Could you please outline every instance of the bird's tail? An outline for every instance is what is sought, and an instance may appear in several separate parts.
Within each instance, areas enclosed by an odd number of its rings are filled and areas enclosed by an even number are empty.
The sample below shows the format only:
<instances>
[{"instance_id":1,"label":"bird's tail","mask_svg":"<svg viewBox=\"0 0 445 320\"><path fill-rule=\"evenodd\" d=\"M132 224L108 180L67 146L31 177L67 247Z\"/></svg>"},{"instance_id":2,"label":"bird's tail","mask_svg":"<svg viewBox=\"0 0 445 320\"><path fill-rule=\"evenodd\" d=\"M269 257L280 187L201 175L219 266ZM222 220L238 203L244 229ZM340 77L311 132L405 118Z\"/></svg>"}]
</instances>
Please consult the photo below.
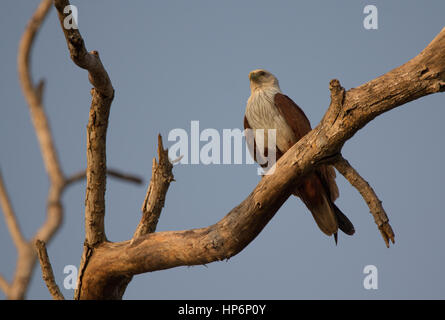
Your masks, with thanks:
<instances>
[{"instance_id":1,"label":"bird's tail","mask_svg":"<svg viewBox=\"0 0 445 320\"><path fill-rule=\"evenodd\" d=\"M329 236L333 235L336 242L338 229L351 236L355 232L353 224L350 221L335 204L330 198L319 177L315 173L306 178L303 182L297 189L295 193L305 204L312 214L318 226L322 232Z\"/></svg>"},{"instance_id":2,"label":"bird's tail","mask_svg":"<svg viewBox=\"0 0 445 320\"><path fill-rule=\"evenodd\" d=\"M317 174L311 174L305 178L295 191L295 193L305 204L312 214L315 221L322 232L329 236L337 233L338 227L338 223L334 208L331 204L332 203L323 185L321 180Z\"/></svg>"},{"instance_id":3,"label":"bird's tail","mask_svg":"<svg viewBox=\"0 0 445 320\"><path fill-rule=\"evenodd\" d=\"M331 204L334 210L337 219L338 225L341 231L348 235L352 235L356 232L352 223L335 204L335 203L331 201Z\"/></svg>"}]
</instances>

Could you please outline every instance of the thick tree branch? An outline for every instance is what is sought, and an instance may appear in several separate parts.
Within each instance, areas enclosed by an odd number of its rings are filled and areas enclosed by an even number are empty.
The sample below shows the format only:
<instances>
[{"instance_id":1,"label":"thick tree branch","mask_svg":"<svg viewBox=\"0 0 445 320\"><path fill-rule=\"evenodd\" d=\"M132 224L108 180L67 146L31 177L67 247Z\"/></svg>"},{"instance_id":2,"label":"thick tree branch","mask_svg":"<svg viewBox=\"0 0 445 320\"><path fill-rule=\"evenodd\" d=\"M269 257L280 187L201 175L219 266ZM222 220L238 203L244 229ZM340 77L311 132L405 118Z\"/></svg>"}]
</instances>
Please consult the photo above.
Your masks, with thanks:
<instances>
[{"instance_id":1,"label":"thick tree branch","mask_svg":"<svg viewBox=\"0 0 445 320\"><path fill-rule=\"evenodd\" d=\"M85 207L85 237L84 250L79 269L78 282L78 286L75 292L75 300L81 295L83 273L93 252L94 248L98 246L106 240L104 224L105 206L106 172L107 174L106 161L106 136L110 109L114 94L114 90L109 77L101 62L97 51L87 52L83 39L77 29L64 27L64 21L66 17L64 13L64 8L71 4L66 0L54 0L62 30L63 30L71 58L75 64L84 69L88 70L89 81L93 85L93 89L91 90L92 100L87 128L87 170L86 168L87 181Z\"/></svg>"},{"instance_id":2,"label":"thick tree branch","mask_svg":"<svg viewBox=\"0 0 445 320\"><path fill-rule=\"evenodd\" d=\"M46 246L44 242L36 239L35 244L41 267L42 273L43 278L48 288L48 289L54 300L64 300L63 294L61 292L55 281L52 267L47 253Z\"/></svg>"},{"instance_id":3,"label":"thick tree branch","mask_svg":"<svg viewBox=\"0 0 445 320\"><path fill-rule=\"evenodd\" d=\"M122 298L122 290L116 291L123 279L136 274L186 265L198 265L229 258L239 252L254 239L290 195L292 186L321 163L339 154L344 143L375 117L385 112L426 95L445 90L445 27L439 34L419 55L403 65L372 81L343 93L340 84L335 81L331 82L331 104L322 122L313 130L300 140L276 162L275 174L264 176L250 195L240 204L214 225L204 228L181 231L173 231L150 233L140 237L136 240L117 243L103 242L94 250L84 271L82 291L78 298L85 299Z\"/></svg>"},{"instance_id":4,"label":"thick tree branch","mask_svg":"<svg viewBox=\"0 0 445 320\"><path fill-rule=\"evenodd\" d=\"M164 149L161 135L158 135L158 156L159 162L156 162L156 158L153 158L152 175L143 204L141 209L143 214L140 222L133 236L133 241L134 241L141 236L155 231L163 207L165 202L165 197L170 184L174 179L172 172L173 166L168 157L168 149Z\"/></svg>"},{"instance_id":5,"label":"thick tree branch","mask_svg":"<svg viewBox=\"0 0 445 320\"><path fill-rule=\"evenodd\" d=\"M394 233L389 223L389 220L383 207L381 202L367 181L364 180L354 168L350 165L348 161L341 156L340 156L332 163L335 167L351 184L354 187L358 190L367 204L373 217L384 240L388 248L389 246L389 241L395 242L394 237Z\"/></svg>"}]
</instances>

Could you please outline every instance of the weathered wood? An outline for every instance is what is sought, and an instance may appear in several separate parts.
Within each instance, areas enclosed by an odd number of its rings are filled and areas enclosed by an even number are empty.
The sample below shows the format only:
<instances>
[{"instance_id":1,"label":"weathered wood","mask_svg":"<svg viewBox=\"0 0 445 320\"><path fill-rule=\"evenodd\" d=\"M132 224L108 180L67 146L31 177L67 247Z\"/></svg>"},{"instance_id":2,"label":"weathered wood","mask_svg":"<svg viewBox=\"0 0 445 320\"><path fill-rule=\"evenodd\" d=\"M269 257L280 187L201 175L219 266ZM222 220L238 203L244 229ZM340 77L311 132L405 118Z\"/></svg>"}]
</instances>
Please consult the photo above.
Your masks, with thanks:
<instances>
[{"instance_id":1,"label":"weathered wood","mask_svg":"<svg viewBox=\"0 0 445 320\"><path fill-rule=\"evenodd\" d=\"M55 280L52 267L47 253L46 244L40 240L36 240L35 245L39 259L41 267L42 272L42 276L48 289L52 296L54 300L64 300L64 297L56 283Z\"/></svg>"},{"instance_id":2,"label":"weathered wood","mask_svg":"<svg viewBox=\"0 0 445 320\"><path fill-rule=\"evenodd\" d=\"M158 163L154 157L152 168L152 175L143 204L141 209L143 214L140 222L133 236L132 240L133 242L140 237L146 234L154 232L156 229L157 225L162 209L164 206L166 194L170 184L174 179L172 172L173 166L168 157L168 149L164 149L161 135L158 135Z\"/></svg>"},{"instance_id":3,"label":"weathered wood","mask_svg":"<svg viewBox=\"0 0 445 320\"><path fill-rule=\"evenodd\" d=\"M367 204L378 228L384 240L387 247L389 247L390 241L393 243L395 242L394 238L395 236L386 213L381 202L372 188L366 180L362 178L356 170L350 165L348 161L341 156L340 155L334 163L335 167L351 184L354 187L358 190Z\"/></svg>"}]
</instances>

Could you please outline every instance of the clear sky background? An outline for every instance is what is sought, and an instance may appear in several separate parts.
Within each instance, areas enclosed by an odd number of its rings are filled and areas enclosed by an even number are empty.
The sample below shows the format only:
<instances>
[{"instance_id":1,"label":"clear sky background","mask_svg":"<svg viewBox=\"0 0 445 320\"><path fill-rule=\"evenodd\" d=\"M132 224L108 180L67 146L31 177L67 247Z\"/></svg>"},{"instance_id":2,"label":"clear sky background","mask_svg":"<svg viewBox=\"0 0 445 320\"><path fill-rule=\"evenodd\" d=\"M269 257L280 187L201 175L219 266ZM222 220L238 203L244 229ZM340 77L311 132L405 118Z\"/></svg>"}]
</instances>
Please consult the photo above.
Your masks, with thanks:
<instances>
[{"instance_id":1,"label":"clear sky background","mask_svg":"<svg viewBox=\"0 0 445 320\"><path fill-rule=\"evenodd\" d=\"M89 50L98 50L116 91L111 111L107 144L108 166L144 176L145 185L137 186L111 179L107 181L106 232L111 242L130 239L140 218L140 209L151 173L151 162L156 153L156 135L161 132L168 147L167 135L174 127L190 131L190 120L200 120L200 128L242 128L245 106L249 93L248 71L262 66L278 76L282 90L304 109L313 126L318 123L329 105L329 80L337 77L346 89L358 86L404 63L419 53L445 26L445 2L441 0L345 1L270 1L256 0L234 1L124 1L72 1L79 9L79 28ZM263 231L247 248L227 262L217 262L204 266L182 267L134 276L123 299L415 299L445 299L445 263L444 156L443 128L445 94L435 94L410 103L375 119L346 143L342 153L372 185L383 202L396 235L396 244L387 249L364 201L342 176L337 179L340 190L339 206L355 225L356 233L352 238L340 233L338 246L318 229L309 211L295 198L290 198ZM0 166L23 232L29 239L44 220L48 182L27 107L19 86L16 68L17 47L25 26L39 1L5 0L0 2L0 71ZM56 14L53 8L39 34L32 55L32 73L35 82L42 77L47 80L44 101L64 172L70 174L86 168L86 127L90 102L88 73L72 64ZM259 181L255 165L179 165L174 168L175 181L170 187L158 230L178 230L205 226L215 223L247 196ZM78 183L64 193L65 222L48 247L57 282L66 298L72 298L74 292L63 288L64 266L79 264L82 251L85 183ZM15 267L16 252L4 221L0 219L0 273L11 281ZM29 299L51 299L37 268L27 293ZM379 21L378 30L365 30L363 9L368 4L377 5ZM378 269L378 290L364 290L363 267L374 264Z\"/></svg>"}]
</instances>

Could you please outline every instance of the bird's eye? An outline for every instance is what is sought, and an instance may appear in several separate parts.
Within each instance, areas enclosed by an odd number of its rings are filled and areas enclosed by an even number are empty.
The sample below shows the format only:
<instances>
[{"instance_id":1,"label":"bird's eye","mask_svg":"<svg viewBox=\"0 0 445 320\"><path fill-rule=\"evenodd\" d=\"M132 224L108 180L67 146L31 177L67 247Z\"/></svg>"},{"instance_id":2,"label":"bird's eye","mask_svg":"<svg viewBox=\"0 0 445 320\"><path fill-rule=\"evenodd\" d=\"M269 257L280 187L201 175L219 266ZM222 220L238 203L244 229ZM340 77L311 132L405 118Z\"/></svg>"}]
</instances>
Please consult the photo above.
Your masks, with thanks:
<instances>
[{"instance_id":1,"label":"bird's eye","mask_svg":"<svg viewBox=\"0 0 445 320\"><path fill-rule=\"evenodd\" d=\"M265 72L264 71L260 71L259 74L260 76L264 76L265 74Z\"/></svg>"}]
</instances>

